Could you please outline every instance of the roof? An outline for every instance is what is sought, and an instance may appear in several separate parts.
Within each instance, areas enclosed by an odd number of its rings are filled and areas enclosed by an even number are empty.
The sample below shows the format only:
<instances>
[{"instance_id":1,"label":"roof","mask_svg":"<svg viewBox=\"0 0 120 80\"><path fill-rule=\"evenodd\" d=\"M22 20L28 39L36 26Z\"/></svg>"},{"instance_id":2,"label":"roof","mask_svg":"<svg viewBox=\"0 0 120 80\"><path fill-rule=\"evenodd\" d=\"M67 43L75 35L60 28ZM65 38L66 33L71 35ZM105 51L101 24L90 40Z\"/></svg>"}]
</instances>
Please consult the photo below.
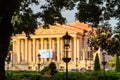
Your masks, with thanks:
<instances>
[{"instance_id":1,"label":"roof","mask_svg":"<svg viewBox=\"0 0 120 80\"><path fill-rule=\"evenodd\" d=\"M66 33L67 32L70 34L72 34L72 36L77 36L79 33L79 35L83 35L83 34L85 30L87 35L87 33L90 29L89 25L82 22L76 21L75 22L68 24L62 24L62 25L58 23L53 24L55 25L50 25L50 28L48 29L43 29L42 25L38 25L38 28L35 30L35 34L32 34L29 36L33 37L33 35L35 36L39 36L43 37L43 35L51 35L58 36L59 35L60 36ZM16 37L20 36L19 37L21 36L22 38L24 36L25 38L25 33L21 33L23 34L17 34Z\"/></svg>"},{"instance_id":2,"label":"roof","mask_svg":"<svg viewBox=\"0 0 120 80\"><path fill-rule=\"evenodd\" d=\"M36 29L35 34L56 34L65 33L67 31L70 33L78 33L82 34L83 32L83 30L89 31L90 28L88 24L82 23L84 22L75 21L75 22L68 24L64 24L62 25L58 23L53 24L55 25L50 25L50 28L48 29L43 29L42 26L39 25L38 29Z\"/></svg>"}]
</instances>

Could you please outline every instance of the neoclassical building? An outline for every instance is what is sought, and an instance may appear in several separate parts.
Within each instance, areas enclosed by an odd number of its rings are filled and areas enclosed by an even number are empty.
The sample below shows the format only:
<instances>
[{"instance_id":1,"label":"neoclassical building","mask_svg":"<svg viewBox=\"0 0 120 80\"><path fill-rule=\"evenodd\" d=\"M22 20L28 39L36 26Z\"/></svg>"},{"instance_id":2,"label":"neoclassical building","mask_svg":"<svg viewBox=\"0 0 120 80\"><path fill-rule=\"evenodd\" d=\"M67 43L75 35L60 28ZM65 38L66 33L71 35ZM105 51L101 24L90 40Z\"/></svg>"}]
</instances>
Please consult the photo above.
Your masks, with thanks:
<instances>
[{"instance_id":1,"label":"neoclassical building","mask_svg":"<svg viewBox=\"0 0 120 80\"><path fill-rule=\"evenodd\" d=\"M52 61L54 61L56 64L58 69L65 69L65 64L62 59L64 56L64 46L62 37L65 35L66 31L67 31L70 36L72 37L70 41L70 46L69 50L68 55L71 59L71 60L69 63L69 69L77 68L79 69L83 67L87 68L88 69L92 69L93 67L94 54L91 52L87 44L88 39L87 34L91 27L88 25L84 23L77 21L75 21L75 22L67 24L63 24L63 25L56 23L54 25L50 25L50 28L48 29L42 29L44 28L40 25L38 25L38 29L36 29L35 34L31 34L30 37L30 39L28 39L24 33L20 34L18 34L12 37L13 48L12 55L12 65L19 69L23 70L27 70L29 69L33 70L37 70L37 66L39 59L38 61L38 56L39 50L52 50L53 53L52 58L41 58L40 62L41 64L41 68L47 65Z\"/></svg>"}]
</instances>

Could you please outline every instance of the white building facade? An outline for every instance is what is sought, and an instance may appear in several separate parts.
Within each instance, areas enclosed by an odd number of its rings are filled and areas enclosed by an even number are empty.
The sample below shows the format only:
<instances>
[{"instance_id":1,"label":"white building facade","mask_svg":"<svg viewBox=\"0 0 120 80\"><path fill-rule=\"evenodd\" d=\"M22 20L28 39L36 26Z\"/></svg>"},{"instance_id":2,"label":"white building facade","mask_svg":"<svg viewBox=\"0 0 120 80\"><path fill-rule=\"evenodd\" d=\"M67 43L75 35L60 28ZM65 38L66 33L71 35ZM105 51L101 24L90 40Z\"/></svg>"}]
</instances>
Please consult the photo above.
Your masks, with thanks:
<instances>
[{"instance_id":1,"label":"white building facade","mask_svg":"<svg viewBox=\"0 0 120 80\"><path fill-rule=\"evenodd\" d=\"M30 37L32 38L28 39L24 33L20 34L18 34L12 37L13 42L12 59L12 63L11 61L12 66L14 66L21 70L37 70L38 66L36 65L39 63L38 56L39 50L52 50L52 57L48 58L50 57L44 58L42 57L40 62L41 64L41 68L48 65L51 62L55 62L57 66L58 69L65 69L65 64L62 59L64 56L64 46L62 37L66 34L66 30L71 37L72 37L70 41L70 46L69 50L68 55L71 59L71 61L67 64L69 65L69 69L77 68L79 69L83 67L84 67L87 69L93 69L94 64L93 66L94 55L89 49L88 44L87 46L88 38L87 33L89 32L90 28L90 26L86 24L82 23L78 21L75 21L75 22L68 24L61 25L57 23L54 25L50 25L50 28L48 29L43 29L42 26L39 25L35 32L35 34L31 34Z\"/></svg>"}]
</instances>

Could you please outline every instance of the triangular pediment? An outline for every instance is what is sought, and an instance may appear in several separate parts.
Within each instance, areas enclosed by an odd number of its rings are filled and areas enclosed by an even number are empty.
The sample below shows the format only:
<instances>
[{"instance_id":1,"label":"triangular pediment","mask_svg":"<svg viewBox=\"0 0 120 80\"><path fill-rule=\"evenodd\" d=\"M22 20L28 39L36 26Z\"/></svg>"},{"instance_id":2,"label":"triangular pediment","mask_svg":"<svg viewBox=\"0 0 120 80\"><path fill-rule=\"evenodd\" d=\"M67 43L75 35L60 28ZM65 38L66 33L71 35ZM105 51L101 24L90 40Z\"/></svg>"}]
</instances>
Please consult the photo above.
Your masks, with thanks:
<instances>
[{"instance_id":1,"label":"triangular pediment","mask_svg":"<svg viewBox=\"0 0 120 80\"><path fill-rule=\"evenodd\" d=\"M63 25L56 23L54 25L50 25L50 28L48 29L43 29L42 26L39 25L38 29L36 29L35 34L54 34L65 33L67 31L70 33L81 33L82 35L83 31L84 30L89 31L89 27L90 29L89 25L82 22L82 23L78 21L75 21L75 22L68 24L63 24Z\"/></svg>"},{"instance_id":2,"label":"triangular pediment","mask_svg":"<svg viewBox=\"0 0 120 80\"><path fill-rule=\"evenodd\" d=\"M62 25L58 23L56 23L53 25L49 25L49 29L43 29L42 25L38 25L38 27L35 31L35 34L30 34L33 35L46 35L49 34L47 35L53 34L55 35L60 34L65 34L67 30L68 33L75 34L81 34L82 35L85 29L87 33L90 29L90 26L89 25L82 22L76 21L75 22L68 24L62 24ZM23 34L18 34L15 36L25 36L25 33L21 33Z\"/></svg>"}]
</instances>

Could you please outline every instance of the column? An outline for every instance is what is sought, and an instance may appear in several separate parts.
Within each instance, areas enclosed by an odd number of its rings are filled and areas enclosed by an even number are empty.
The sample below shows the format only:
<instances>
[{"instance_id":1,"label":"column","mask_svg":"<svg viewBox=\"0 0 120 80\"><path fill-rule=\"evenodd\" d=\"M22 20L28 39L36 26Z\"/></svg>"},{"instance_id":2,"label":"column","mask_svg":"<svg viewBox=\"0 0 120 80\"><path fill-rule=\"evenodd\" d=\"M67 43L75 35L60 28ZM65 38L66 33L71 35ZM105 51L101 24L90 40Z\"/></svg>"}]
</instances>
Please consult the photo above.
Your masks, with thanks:
<instances>
[{"instance_id":1,"label":"column","mask_svg":"<svg viewBox=\"0 0 120 80\"><path fill-rule=\"evenodd\" d=\"M84 59L83 58L83 52L82 51L83 47L82 40L82 36L79 37L79 42L80 47L79 50L80 48L79 56L80 54L79 59L80 60Z\"/></svg>"},{"instance_id":2,"label":"column","mask_svg":"<svg viewBox=\"0 0 120 80\"><path fill-rule=\"evenodd\" d=\"M60 59L62 62L62 58L64 57L64 50L63 39L60 39Z\"/></svg>"},{"instance_id":3,"label":"column","mask_svg":"<svg viewBox=\"0 0 120 80\"><path fill-rule=\"evenodd\" d=\"M38 38L36 41L36 61L38 64L38 53L40 49L39 47L40 41Z\"/></svg>"},{"instance_id":4,"label":"column","mask_svg":"<svg viewBox=\"0 0 120 80\"><path fill-rule=\"evenodd\" d=\"M20 40L18 37L17 42L17 62L20 63L20 43L21 45Z\"/></svg>"},{"instance_id":5,"label":"column","mask_svg":"<svg viewBox=\"0 0 120 80\"><path fill-rule=\"evenodd\" d=\"M79 39L77 39L77 54L76 55L79 61L80 51L80 47L79 42L80 44Z\"/></svg>"},{"instance_id":6,"label":"column","mask_svg":"<svg viewBox=\"0 0 120 80\"><path fill-rule=\"evenodd\" d=\"M49 38L49 49L52 49L52 40L53 39ZM49 58L49 61L51 61L51 58Z\"/></svg>"},{"instance_id":7,"label":"column","mask_svg":"<svg viewBox=\"0 0 120 80\"><path fill-rule=\"evenodd\" d=\"M21 60L23 64L25 60L23 59L25 59L24 56L24 49L25 51L24 47L25 49L24 43L24 39L21 39L21 56L20 54L21 58Z\"/></svg>"},{"instance_id":8,"label":"column","mask_svg":"<svg viewBox=\"0 0 120 80\"><path fill-rule=\"evenodd\" d=\"M83 60L82 60L84 64L84 67L86 67L86 61L85 59L86 55L85 57L86 53L85 55L86 51L87 50L83 49Z\"/></svg>"},{"instance_id":9,"label":"column","mask_svg":"<svg viewBox=\"0 0 120 80\"><path fill-rule=\"evenodd\" d=\"M25 62L28 63L28 41L26 37L25 42Z\"/></svg>"},{"instance_id":10,"label":"column","mask_svg":"<svg viewBox=\"0 0 120 80\"><path fill-rule=\"evenodd\" d=\"M61 61L60 60L60 38L57 38L57 62Z\"/></svg>"},{"instance_id":11,"label":"column","mask_svg":"<svg viewBox=\"0 0 120 80\"><path fill-rule=\"evenodd\" d=\"M55 39L53 37L52 41L52 45L53 55L53 59L55 59Z\"/></svg>"},{"instance_id":12,"label":"column","mask_svg":"<svg viewBox=\"0 0 120 80\"><path fill-rule=\"evenodd\" d=\"M33 56L33 62L37 61L36 60L36 50L35 52L36 48L35 38L33 38L33 53L32 58Z\"/></svg>"},{"instance_id":13,"label":"column","mask_svg":"<svg viewBox=\"0 0 120 80\"><path fill-rule=\"evenodd\" d=\"M41 51L44 47L44 40L45 39L41 38ZM43 62L43 59L41 59L41 62Z\"/></svg>"},{"instance_id":14,"label":"column","mask_svg":"<svg viewBox=\"0 0 120 80\"><path fill-rule=\"evenodd\" d=\"M50 37L49 40L49 49L52 49L52 41L51 43L52 39Z\"/></svg>"},{"instance_id":15,"label":"column","mask_svg":"<svg viewBox=\"0 0 120 80\"><path fill-rule=\"evenodd\" d=\"M74 47L74 42L72 41L74 41L73 37L70 41L70 55L71 61L74 61L74 48L73 45Z\"/></svg>"},{"instance_id":16,"label":"column","mask_svg":"<svg viewBox=\"0 0 120 80\"><path fill-rule=\"evenodd\" d=\"M28 56L29 60L28 60L30 64L32 60L31 49L32 49L31 46L32 42L31 44L31 39L27 41L30 43L28 43L28 47L29 51L28 49L29 58Z\"/></svg>"},{"instance_id":17,"label":"column","mask_svg":"<svg viewBox=\"0 0 120 80\"><path fill-rule=\"evenodd\" d=\"M44 49L47 49L47 39L45 38L43 43L44 45ZM48 58L44 58L43 61L46 62L48 61L46 59Z\"/></svg>"},{"instance_id":18,"label":"column","mask_svg":"<svg viewBox=\"0 0 120 80\"><path fill-rule=\"evenodd\" d=\"M77 41L76 37L73 38L74 44L74 61L76 61L76 59L77 49L76 45L77 47Z\"/></svg>"},{"instance_id":19,"label":"column","mask_svg":"<svg viewBox=\"0 0 120 80\"><path fill-rule=\"evenodd\" d=\"M41 48L42 50L44 46L43 45L43 38L41 38Z\"/></svg>"}]
</instances>

